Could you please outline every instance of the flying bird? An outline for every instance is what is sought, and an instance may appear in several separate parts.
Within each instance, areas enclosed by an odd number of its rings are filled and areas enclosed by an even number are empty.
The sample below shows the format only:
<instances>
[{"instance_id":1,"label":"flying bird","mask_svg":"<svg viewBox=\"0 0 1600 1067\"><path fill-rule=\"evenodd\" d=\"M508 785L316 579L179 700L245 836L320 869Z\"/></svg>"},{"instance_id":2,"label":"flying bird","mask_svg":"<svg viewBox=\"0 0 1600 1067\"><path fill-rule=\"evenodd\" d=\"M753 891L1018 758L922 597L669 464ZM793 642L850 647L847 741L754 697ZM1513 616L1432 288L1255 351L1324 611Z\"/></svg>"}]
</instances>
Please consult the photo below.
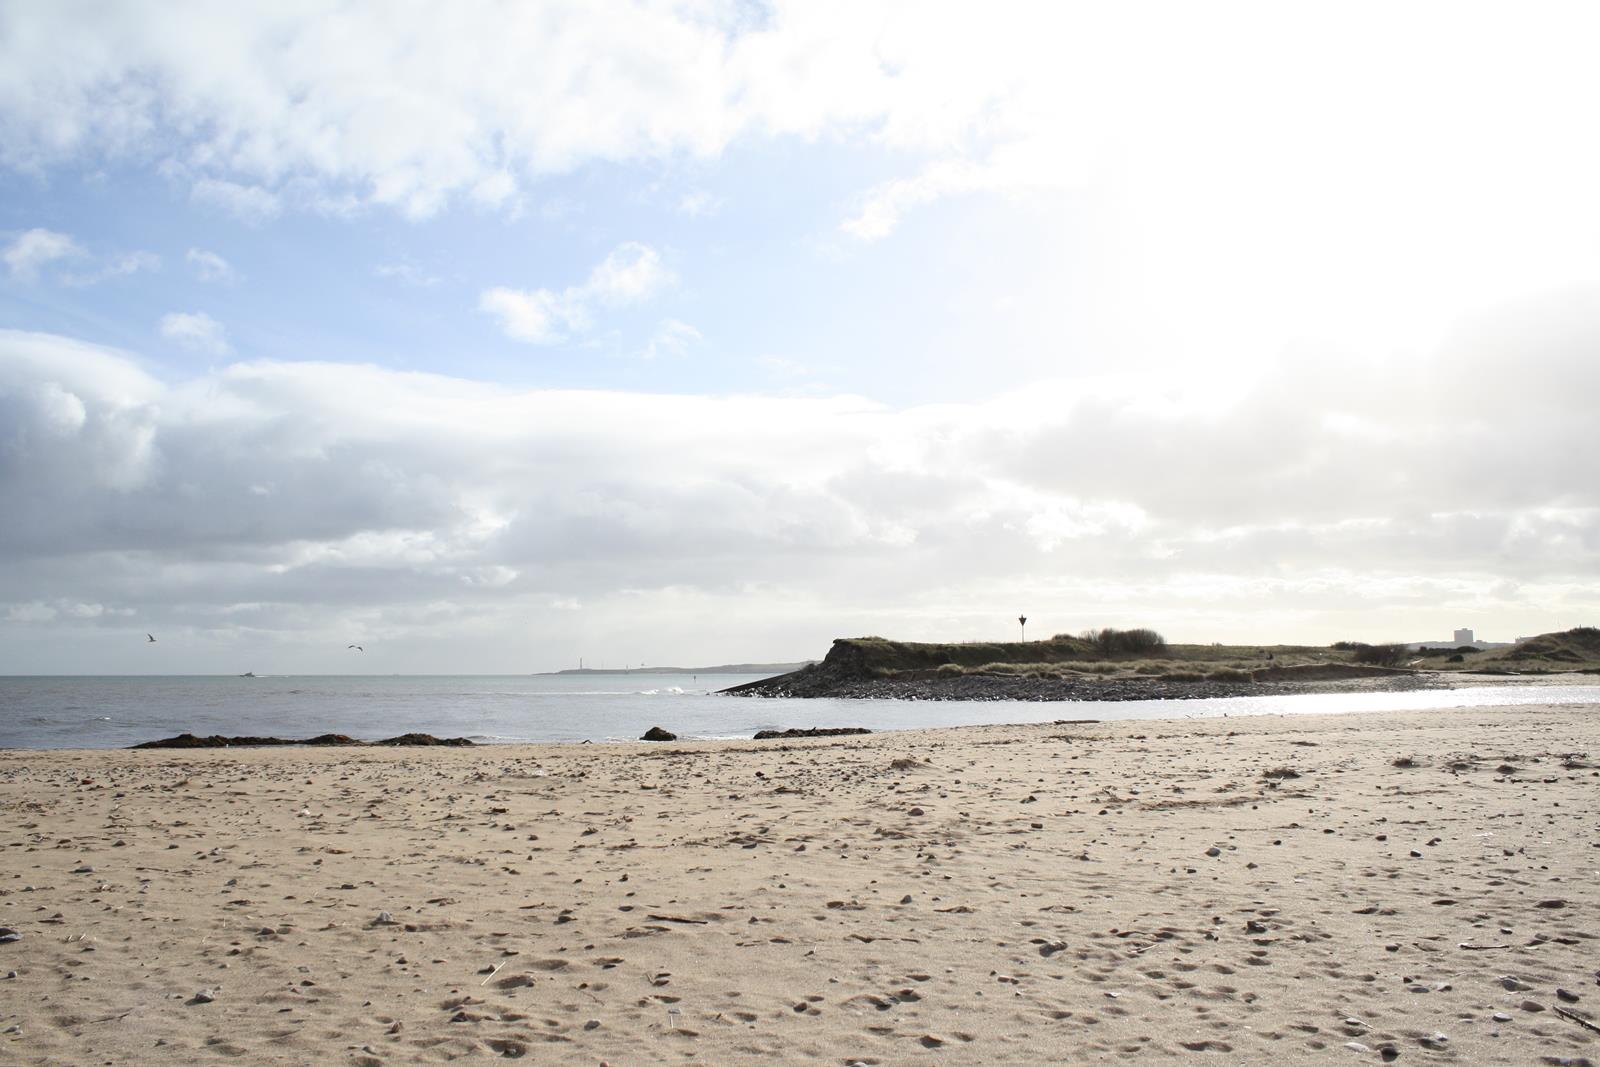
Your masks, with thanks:
<instances>
[{"instance_id":1,"label":"flying bird","mask_svg":"<svg viewBox=\"0 0 1600 1067\"><path fill-rule=\"evenodd\" d=\"M364 652L364 649L361 645L351 644L346 647L348 648L352 648L360 652Z\"/></svg>"},{"instance_id":2,"label":"flying bird","mask_svg":"<svg viewBox=\"0 0 1600 1067\"><path fill-rule=\"evenodd\" d=\"M154 643L158 640L151 634L147 633L147 643Z\"/></svg>"}]
</instances>

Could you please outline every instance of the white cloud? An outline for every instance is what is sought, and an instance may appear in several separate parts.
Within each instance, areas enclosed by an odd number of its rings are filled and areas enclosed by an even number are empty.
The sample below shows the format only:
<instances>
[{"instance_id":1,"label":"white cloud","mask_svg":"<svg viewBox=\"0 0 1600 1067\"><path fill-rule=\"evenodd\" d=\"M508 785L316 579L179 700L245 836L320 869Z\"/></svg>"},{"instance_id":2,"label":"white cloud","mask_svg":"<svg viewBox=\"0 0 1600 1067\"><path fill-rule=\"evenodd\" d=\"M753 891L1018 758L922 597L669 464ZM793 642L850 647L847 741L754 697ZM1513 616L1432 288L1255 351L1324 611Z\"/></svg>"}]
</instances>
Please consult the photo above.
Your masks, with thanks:
<instances>
[{"instance_id":1,"label":"white cloud","mask_svg":"<svg viewBox=\"0 0 1600 1067\"><path fill-rule=\"evenodd\" d=\"M233 282L237 277L235 270L225 258L214 252L197 248L190 248L186 255L186 260L193 270L197 279L203 282Z\"/></svg>"},{"instance_id":2,"label":"white cloud","mask_svg":"<svg viewBox=\"0 0 1600 1067\"><path fill-rule=\"evenodd\" d=\"M70 236L43 228L35 228L24 232L8 243L0 254L13 278L31 281L37 277L40 267L56 261L84 254L82 250Z\"/></svg>"},{"instance_id":3,"label":"white cloud","mask_svg":"<svg viewBox=\"0 0 1600 1067\"><path fill-rule=\"evenodd\" d=\"M143 250L100 259L97 265L86 271L61 274L61 281L65 284L77 286L90 286L115 278L127 276L145 271L159 271L162 261L158 255Z\"/></svg>"},{"instance_id":4,"label":"white cloud","mask_svg":"<svg viewBox=\"0 0 1600 1067\"><path fill-rule=\"evenodd\" d=\"M214 355L225 355L231 350L222 324L204 312L176 312L163 315L158 326L162 336L186 348Z\"/></svg>"},{"instance_id":5,"label":"white cloud","mask_svg":"<svg viewBox=\"0 0 1600 1067\"><path fill-rule=\"evenodd\" d=\"M683 354L689 347L703 339L701 332L691 325L676 319L669 319L662 320L647 346L644 354L646 358L654 358L660 355L674 356Z\"/></svg>"},{"instance_id":6,"label":"white cloud","mask_svg":"<svg viewBox=\"0 0 1600 1067\"><path fill-rule=\"evenodd\" d=\"M573 335L586 333L591 328L596 307L619 307L645 301L675 280L656 250L645 245L631 242L619 246L592 270L585 283L558 291L549 289L517 290L499 286L482 292L477 308L498 318L505 333L514 339L535 344L553 344Z\"/></svg>"},{"instance_id":7,"label":"white cloud","mask_svg":"<svg viewBox=\"0 0 1600 1067\"><path fill-rule=\"evenodd\" d=\"M1579 294L1566 303L1511 311L1415 368L1389 368L1381 391L1358 366L1303 367L1225 383L1140 376L1045 383L985 400L895 410L850 397L804 399L509 389L455 378L333 363L243 362L167 384L144 375L134 357L61 338L0 331L0 498L18 503L0 527L0 587L24 615L45 604L65 626L68 603L137 607L142 626L250 602L255 633L321 633L353 617L417 641L418 669L470 634L504 670L533 637L558 644L573 637L545 614L557 602L577 600L597 633L670 633L686 656L709 654L729 617L741 632L782 632L811 654L840 632L984 637L985 618L1014 616L1020 599L1046 629L1147 623L1193 639L1442 637L1450 624L1528 633L1600 617L1600 452L1570 447L1591 432L1600 304ZM1507 405L1498 372L1514 354L1523 379L1565 383Z\"/></svg>"},{"instance_id":8,"label":"white cloud","mask_svg":"<svg viewBox=\"0 0 1600 1067\"><path fill-rule=\"evenodd\" d=\"M282 208L282 200L278 194L264 187L215 178L200 178L191 186L190 195L195 202L219 208L252 225L264 222L278 214Z\"/></svg>"},{"instance_id":9,"label":"white cloud","mask_svg":"<svg viewBox=\"0 0 1600 1067\"><path fill-rule=\"evenodd\" d=\"M160 269L162 258L151 252L137 251L113 255L93 255L69 235L41 228L35 228L22 233L6 245L0 255L13 278L30 281L37 279L42 268L55 263L80 263L80 269L58 271L54 277L62 284L80 287L94 285L110 279Z\"/></svg>"},{"instance_id":10,"label":"white cloud","mask_svg":"<svg viewBox=\"0 0 1600 1067\"><path fill-rule=\"evenodd\" d=\"M721 198L705 190L695 190L681 195L677 204L677 211L681 214L693 218L705 217L715 215L721 208L723 202Z\"/></svg>"},{"instance_id":11,"label":"white cloud","mask_svg":"<svg viewBox=\"0 0 1600 1067\"><path fill-rule=\"evenodd\" d=\"M431 287L442 279L425 271L413 263L403 261L399 262L381 264L374 269L374 274L378 277L397 280L406 285L417 287Z\"/></svg>"}]
</instances>

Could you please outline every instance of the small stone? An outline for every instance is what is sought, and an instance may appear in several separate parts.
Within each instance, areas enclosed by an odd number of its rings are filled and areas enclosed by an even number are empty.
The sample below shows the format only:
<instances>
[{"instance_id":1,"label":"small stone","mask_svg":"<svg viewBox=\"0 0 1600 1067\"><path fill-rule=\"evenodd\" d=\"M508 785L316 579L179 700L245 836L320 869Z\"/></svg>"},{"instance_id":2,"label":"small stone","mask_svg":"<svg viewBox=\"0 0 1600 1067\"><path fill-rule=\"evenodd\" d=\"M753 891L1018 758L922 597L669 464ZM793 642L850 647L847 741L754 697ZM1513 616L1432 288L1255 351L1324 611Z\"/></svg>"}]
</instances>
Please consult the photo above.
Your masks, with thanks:
<instances>
[{"instance_id":1,"label":"small stone","mask_svg":"<svg viewBox=\"0 0 1600 1067\"><path fill-rule=\"evenodd\" d=\"M1498 980L1504 990L1511 991L1525 991L1529 990L1533 987L1524 983L1512 976L1504 976Z\"/></svg>"},{"instance_id":2,"label":"small stone","mask_svg":"<svg viewBox=\"0 0 1600 1067\"><path fill-rule=\"evenodd\" d=\"M908 811L908 815L913 816L923 816L925 813L921 807L913 807Z\"/></svg>"},{"instance_id":3,"label":"small stone","mask_svg":"<svg viewBox=\"0 0 1600 1067\"><path fill-rule=\"evenodd\" d=\"M1576 1003L1581 999L1579 995L1571 992L1563 988L1556 988L1556 996L1561 1000L1568 1003Z\"/></svg>"},{"instance_id":4,"label":"small stone","mask_svg":"<svg viewBox=\"0 0 1600 1067\"><path fill-rule=\"evenodd\" d=\"M1257 920L1249 920L1246 924L1246 932L1254 934L1263 934L1268 932L1268 927L1263 923Z\"/></svg>"},{"instance_id":5,"label":"small stone","mask_svg":"<svg viewBox=\"0 0 1600 1067\"><path fill-rule=\"evenodd\" d=\"M906 894L900 899L899 903L903 905L913 903L913 898L910 894Z\"/></svg>"},{"instance_id":6,"label":"small stone","mask_svg":"<svg viewBox=\"0 0 1600 1067\"><path fill-rule=\"evenodd\" d=\"M22 934L16 930L8 927L0 927L0 944L16 942L22 938Z\"/></svg>"},{"instance_id":7,"label":"small stone","mask_svg":"<svg viewBox=\"0 0 1600 1067\"><path fill-rule=\"evenodd\" d=\"M1492 1016L1493 1021L1504 1023L1512 1020L1512 1016L1503 1012L1495 1012Z\"/></svg>"},{"instance_id":8,"label":"small stone","mask_svg":"<svg viewBox=\"0 0 1600 1067\"><path fill-rule=\"evenodd\" d=\"M1370 1051L1370 1047L1358 1041L1345 1042L1343 1047L1359 1053L1365 1053Z\"/></svg>"},{"instance_id":9,"label":"small stone","mask_svg":"<svg viewBox=\"0 0 1600 1067\"><path fill-rule=\"evenodd\" d=\"M391 913L387 911L380 911L374 921L374 925L394 925L396 922Z\"/></svg>"},{"instance_id":10,"label":"small stone","mask_svg":"<svg viewBox=\"0 0 1600 1067\"><path fill-rule=\"evenodd\" d=\"M1392 1045L1384 1045L1379 1047L1380 1058L1385 1062L1392 1062L1400 1057L1399 1049Z\"/></svg>"},{"instance_id":11,"label":"small stone","mask_svg":"<svg viewBox=\"0 0 1600 1067\"><path fill-rule=\"evenodd\" d=\"M1542 1012L1546 1010L1544 1006L1533 1000L1524 1000L1518 1007L1523 1011L1533 1013Z\"/></svg>"},{"instance_id":12,"label":"small stone","mask_svg":"<svg viewBox=\"0 0 1600 1067\"><path fill-rule=\"evenodd\" d=\"M677 735L659 726L653 726L642 735L641 740L662 742L673 741L677 740Z\"/></svg>"},{"instance_id":13,"label":"small stone","mask_svg":"<svg viewBox=\"0 0 1600 1067\"><path fill-rule=\"evenodd\" d=\"M1221 850L1214 845L1206 850L1205 855L1213 858L1221 856Z\"/></svg>"},{"instance_id":14,"label":"small stone","mask_svg":"<svg viewBox=\"0 0 1600 1067\"><path fill-rule=\"evenodd\" d=\"M602 1025L598 1019L590 1019L585 1022L584 1027L585 1031L591 1031L599 1028Z\"/></svg>"},{"instance_id":15,"label":"small stone","mask_svg":"<svg viewBox=\"0 0 1600 1067\"><path fill-rule=\"evenodd\" d=\"M215 993L209 989L202 989L195 993L193 999L194 1003L212 1003L215 999Z\"/></svg>"}]
</instances>

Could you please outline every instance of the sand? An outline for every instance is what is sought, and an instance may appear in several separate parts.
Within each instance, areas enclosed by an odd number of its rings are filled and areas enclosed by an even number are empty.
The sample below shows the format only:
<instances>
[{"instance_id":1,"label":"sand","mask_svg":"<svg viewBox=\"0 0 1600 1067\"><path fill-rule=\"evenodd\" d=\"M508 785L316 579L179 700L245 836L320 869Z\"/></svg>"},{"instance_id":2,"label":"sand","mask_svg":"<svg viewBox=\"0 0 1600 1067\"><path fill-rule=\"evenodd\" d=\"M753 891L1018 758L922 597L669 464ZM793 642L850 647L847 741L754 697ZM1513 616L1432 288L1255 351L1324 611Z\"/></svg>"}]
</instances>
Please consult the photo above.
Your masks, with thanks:
<instances>
[{"instance_id":1,"label":"sand","mask_svg":"<svg viewBox=\"0 0 1600 1067\"><path fill-rule=\"evenodd\" d=\"M0 752L0 925L21 934L0 952L1 1064L391 1064L508 1057L551 1063L861 1063L1324 1062L1552 1063L1600 1062L1600 1037L1556 1009L1600 1018L1600 704L1397 713L975 728L800 741L411 750Z\"/></svg>"}]
</instances>

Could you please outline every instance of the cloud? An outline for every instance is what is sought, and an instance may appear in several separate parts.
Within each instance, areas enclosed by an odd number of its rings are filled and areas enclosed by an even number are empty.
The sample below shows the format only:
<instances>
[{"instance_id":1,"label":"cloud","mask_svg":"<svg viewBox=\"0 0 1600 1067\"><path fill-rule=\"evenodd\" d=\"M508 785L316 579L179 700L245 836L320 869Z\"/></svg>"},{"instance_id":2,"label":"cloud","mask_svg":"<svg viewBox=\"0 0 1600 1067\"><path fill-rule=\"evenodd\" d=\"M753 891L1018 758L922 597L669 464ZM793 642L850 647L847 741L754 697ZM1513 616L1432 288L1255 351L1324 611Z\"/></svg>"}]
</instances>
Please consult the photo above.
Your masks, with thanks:
<instances>
[{"instance_id":1,"label":"cloud","mask_svg":"<svg viewBox=\"0 0 1600 1067\"><path fill-rule=\"evenodd\" d=\"M6 245L0 255L14 279L32 281L38 278L42 268L58 263L81 263L81 269L56 271L55 279L62 284L83 287L145 271L155 271L161 268L161 257L151 252L137 251L112 255L93 255L69 235L41 228L35 228L22 233Z\"/></svg>"},{"instance_id":2,"label":"cloud","mask_svg":"<svg viewBox=\"0 0 1600 1067\"><path fill-rule=\"evenodd\" d=\"M162 336L186 348L214 355L225 355L230 349L223 325L204 312L185 313L175 312L163 316L158 326Z\"/></svg>"},{"instance_id":3,"label":"cloud","mask_svg":"<svg viewBox=\"0 0 1600 1067\"><path fill-rule=\"evenodd\" d=\"M679 213L692 218L707 217L716 214L721 208L723 202L721 198L705 190L695 190L684 194L679 198L676 209Z\"/></svg>"},{"instance_id":4,"label":"cloud","mask_svg":"<svg viewBox=\"0 0 1600 1067\"><path fill-rule=\"evenodd\" d=\"M86 271L62 273L61 280L64 284L76 286L90 286L115 278L127 276L145 271L158 271L163 263L159 255L144 251L136 251L98 260L97 265Z\"/></svg>"},{"instance_id":5,"label":"cloud","mask_svg":"<svg viewBox=\"0 0 1600 1067\"><path fill-rule=\"evenodd\" d=\"M697 343L703 339L701 332L690 324L674 319L662 320L647 346L644 354L646 358L654 358L660 355L674 356L683 354L691 345Z\"/></svg>"},{"instance_id":6,"label":"cloud","mask_svg":"<svg viewBox=\"0 0 1600 1067\"><path fill-rule=\"evenodd\" d=\"M197 279L203 282L231 282L237 279L236 271L226 259L217 253L196 248L190 248L186 255L186 260L193 270Z\"/></svg>"},{"instance_id":7,"label":"cloud","mask_svg":"<svg viewBox=\"0 0 1600 1067\"><path fill-rule=\"evenodd\" d=\"M276 216L282 210L282 199L277 193L261 186L214 178L200 178L191 187L190 194L193 201L218 208L231 214L247 224L258 225Z\"/></svg>"},{"instance_id":8,"label":"cloud","mask_svg":"<svg viewBox=\"0 0 1600 1067\"><path fill-rule=\"evenodd\" d=\"M441 279L427 272L410 262L382 263L373 270L377 277L397 280L412 287L430 287L438 283Z\"/></svg>"},{"instance_id":9,"label":"cloud","mask_svg":"<svg viewBox=\"0 0 1600 1067\"><path fill-rule=\"evenodd\" d=\"M85 254L70 236L43 228L35 228L24 232L12 240L0 254L13 278L31 281L37 277L40 267L53 262Z\"/></svg>"},{"instance_id":10,"label":"cloud","mask_svg":"<svg viewBox=\"0 0 1600 1067\"><path fill-rule=\"evenodd\" d=\"M1600 614L1600 454L1570 446L1590 433L1600 303L1592 290L1487 316L1430 362L1387 370L1380 389L1360 366L1294 367L1243 380L1100 378L1059 381L971 402L892 409L854 397L782 398L513 389L442 376L332 363L242 362L166 383L148 376L134 356L56 336L0 331L0 497L17 504L0 527L0 584L12 605L104 604L106 617L39 620L53 626L112 627L134 609L142 626L191 625L221 641L242 627L286 646L360 622L414 648L413 668L510 667L531 638L564 649L573 638L550 605L577 600L585 621L618 642L631 634L691 658L757 635L811 654L841 632L887 632L914 637L983 636L1021 605L1048 630L1145 623L1191 639L1427 638L1467 622L1499 635L1594 621ZM1514 353L1522 380L1566 383L1509 404L1498 372ZM243 622L229 605L263 605Z\"/></svg>"},{"instance_id":11,"label":"cloud","mask_svg":"<svg viewBox=\"0 0 1600 1067\"><path fill-rule=\"evenodd\" d=\"M0 164L35 170L104 157L154 163L191 184L194 198L259 222L287 206L382 205L422 218L455 201L514 208L528 184L594 163L714 159L739 138L836 136L932 156L1010 138L1014 115L1105 108L1115 96L1059 97L1060 69L1095 58L1095 47L1075 43L1104 30L1105 16L1063 14L1031 4L999 4L980 13L959 5L773 3L756 13L725 3L676 5L618 1L610 4L558 4L560 15L512 2L488 3L471 18L427 9L342 11L337 18L310 17L290 4L215 11L183 6L143 13L111 12L88 22L49 4L8 11L0 53ZM715 200L690 192L679 206L690 215L714 209ZM1208 35L1226 44L1233 27L1220 26ZM1116 30L1143 26L1132 14Z\"/></svg>"},{"instance_id":12,"label":"cloud","mask_svg":"<svg viewBox=\"0 0 1600 1067\"><path fill-rule=\"evenodd\" d=\"M552 344L591 330L595 308L620 307L645 301L675 280L656 250L643 244L629 242L618 246L600 263L595 266L585 283L558 291L548 289L520 290L497 286L481 293L478 309L497 318L508 337L533 344Z\"/></svg>"}]
</instances>

